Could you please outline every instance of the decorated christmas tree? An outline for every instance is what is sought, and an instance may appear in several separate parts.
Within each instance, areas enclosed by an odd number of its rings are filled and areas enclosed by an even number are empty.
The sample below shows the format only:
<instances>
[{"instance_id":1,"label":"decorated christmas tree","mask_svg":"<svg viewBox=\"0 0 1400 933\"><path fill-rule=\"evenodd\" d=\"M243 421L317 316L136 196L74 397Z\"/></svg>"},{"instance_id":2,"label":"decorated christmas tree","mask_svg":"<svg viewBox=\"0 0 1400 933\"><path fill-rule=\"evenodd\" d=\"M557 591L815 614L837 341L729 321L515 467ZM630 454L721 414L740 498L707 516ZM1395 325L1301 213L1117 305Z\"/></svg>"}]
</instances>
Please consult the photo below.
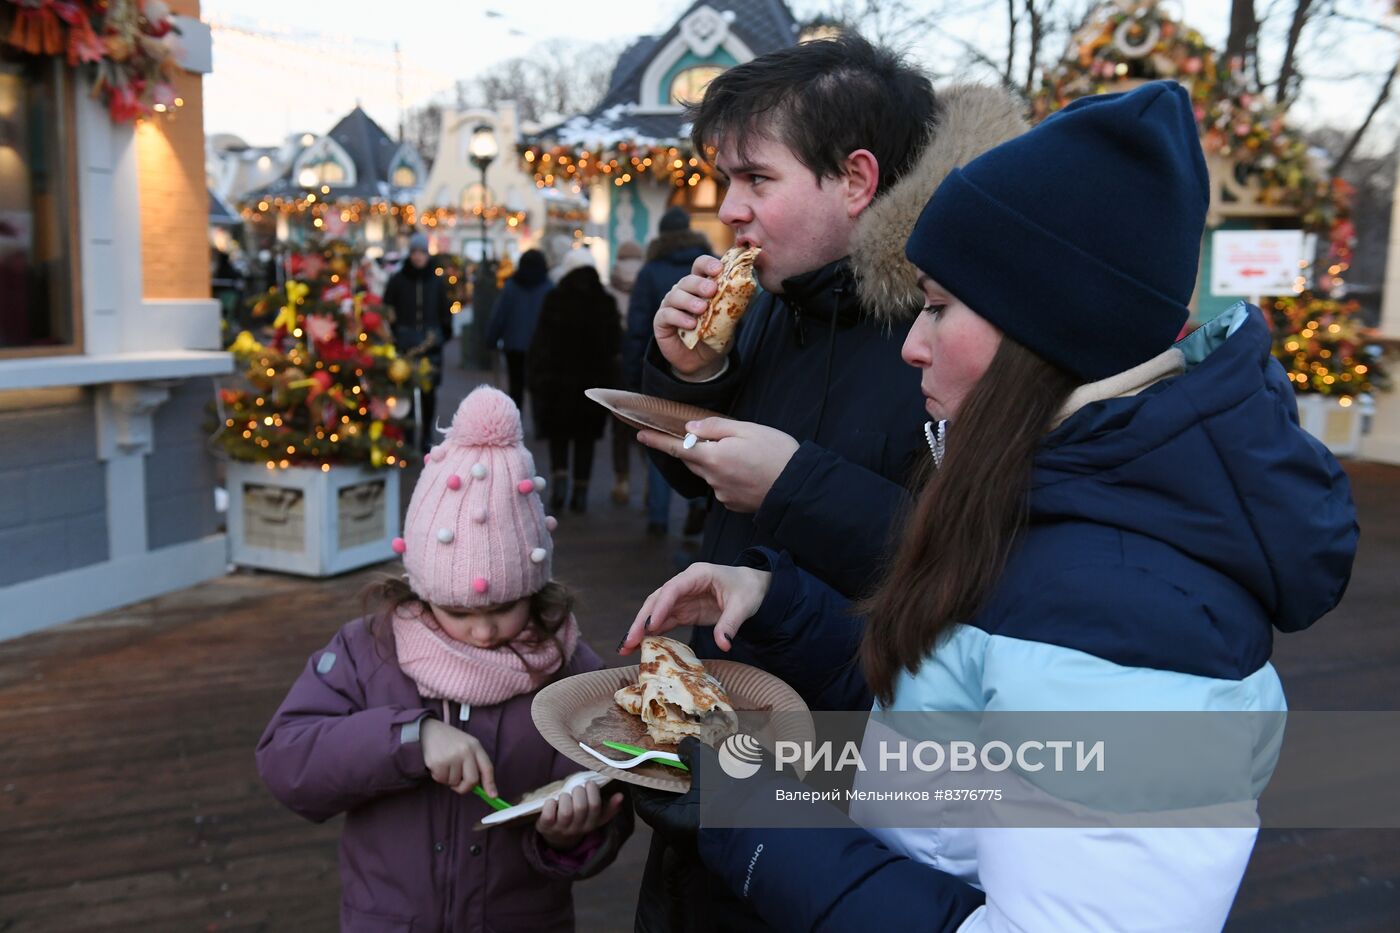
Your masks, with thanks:
<instances>
[{"instance_id":1,"label":"decorated christmas tree","mask_svg":"<svg viewBox=\"0 0 1400 933\"><path fill-rule=\"evenodd\" d=\"M1353 300L1339 300L1305 292L1299 295L1274 299L1271 304L1275 338L1274 353L1288 370L1297 392L1335 396L1343 406L1350 405L1356 395L1390 387L1382 365L1381 352L1370 330L1361 321L1359 304Z\"/></svg>"},{"instance_id":2,"label":"decorated christmas tree","mask_svg":"<svg viewBox=\"0 0 1400 933\"><path fill-rule=\"evenodd\" d=\"M343 245L333 245L294 264L298 272L316 277L309 281L292 278L257 301L253 318L272 318L261 340L251 331L242 331L229 347L243 373L237 384L219 390L217 442L233 459L265 463L269 469L312 465L328 471L332 465L350 464L374 467L405 467L415 384L425 385L432 371L426 359L399 356L377 298L364 289Z\"/></svg>"}]
</instances>

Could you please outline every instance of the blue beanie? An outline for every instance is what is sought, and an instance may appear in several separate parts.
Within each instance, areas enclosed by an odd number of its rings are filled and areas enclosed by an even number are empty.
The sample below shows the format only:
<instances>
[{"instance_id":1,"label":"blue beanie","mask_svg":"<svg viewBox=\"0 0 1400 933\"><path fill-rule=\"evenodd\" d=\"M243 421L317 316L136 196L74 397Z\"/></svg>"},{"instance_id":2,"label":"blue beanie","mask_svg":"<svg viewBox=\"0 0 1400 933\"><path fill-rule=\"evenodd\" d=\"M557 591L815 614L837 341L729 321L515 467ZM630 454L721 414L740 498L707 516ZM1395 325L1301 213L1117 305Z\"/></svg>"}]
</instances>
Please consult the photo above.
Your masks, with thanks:
<instances>
[{"instance_id":1,"label":"blue beanie","mask_svg":"<svg viewBox=\"0 0 1400 933\"><path fill-rule=\"evenodd\" d=\"M1199 253L1210 185L1189 96L1176 82L1157 81L1130 92L1081 98L1028 132L993 149L946 177L925 207L905 247L909 260L980 316L1047 361L1091 382L1143 363L1171 346L1184 324L1198 272Z\"/></svg>"}]
</instances>

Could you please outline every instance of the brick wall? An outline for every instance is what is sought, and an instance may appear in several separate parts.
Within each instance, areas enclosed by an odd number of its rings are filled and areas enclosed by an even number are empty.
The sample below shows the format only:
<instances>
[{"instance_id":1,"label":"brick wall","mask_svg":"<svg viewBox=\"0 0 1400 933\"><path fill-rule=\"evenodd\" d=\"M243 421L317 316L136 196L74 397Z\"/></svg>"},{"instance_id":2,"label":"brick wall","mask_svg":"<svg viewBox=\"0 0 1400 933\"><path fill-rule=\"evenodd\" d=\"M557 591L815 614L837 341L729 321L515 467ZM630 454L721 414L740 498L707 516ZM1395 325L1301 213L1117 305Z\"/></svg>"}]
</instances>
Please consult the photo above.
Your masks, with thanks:
<instances>
[{"instance_id":1,"label":"brick wall","mask_svg":"<svg viewBox=\"0 0 1400 933\"><path fill-rule=\"evenodd\" d=\"M137 140L141 214L144 297L155 299L208 298L210 293L207 193L205 180L202 96L202 76L180 71L173 83L184 105L172 114L153 117L137 127ZM176 14L199 17L198 0L178 0L169 4Z\"/></svg>"},{"instance_id":2,"label":"brick wall","mask_svg":"<svg viewBox=\"0 0 1400 933\"><path fill-rule=\"evenodd\" d=\"M95 419L92 390L71 390L0 393L0 471L0 581L0 587L108 560L105 466L97 459Z\"/></svg>"}]
</instances>

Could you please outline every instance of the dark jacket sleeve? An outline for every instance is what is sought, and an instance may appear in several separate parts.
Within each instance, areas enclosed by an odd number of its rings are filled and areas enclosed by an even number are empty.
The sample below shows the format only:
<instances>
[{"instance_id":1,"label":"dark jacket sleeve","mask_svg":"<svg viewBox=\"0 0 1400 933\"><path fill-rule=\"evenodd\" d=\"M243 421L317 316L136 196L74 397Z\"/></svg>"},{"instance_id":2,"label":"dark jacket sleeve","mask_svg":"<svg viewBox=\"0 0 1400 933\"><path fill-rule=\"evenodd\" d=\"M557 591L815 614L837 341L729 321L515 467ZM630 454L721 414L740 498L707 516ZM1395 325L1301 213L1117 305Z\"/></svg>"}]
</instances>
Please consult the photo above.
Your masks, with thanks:
<instances>
[{"instance_id":1,"label":"dark jacket sleeve","mask_svg":"<svg viewBox=\"0 0 1400 933\"><path fill-rule=\"evenodd\" d=\"M558 372L555 357L555 333L559 326L557 319L561 313L556 292L552 290L544 299L538 321L528 349L526 376L528 389L537 408L543 399L552 397L555 391Z\"/></svg>"},{"instance_id":2,"label":"dark jacket sleeve","mask_svg":"<svg viewBox=\"0 0 1400 933\"><path fill-rule=\"evenodd\" d=\"M828 803L812 802L825 811L802 819L816 818L816 826L774 828L767 825L773 820L775 801L782 792L799 793L811 790L790 773L765 769L743 781L714 774L718 767L698 772L708 799L701 809L697 846L702 861L738 897L748 903L773 930L810 931L914 930L953 933L986 902L982 891L950 874L894 852ZM707 814L722 814L722 827L707 824Z\"/></svg>"},{"instance_id":3,"label":"dark jacket sleeve","mask_svg":"<svg viewBox=\"0 0 1400 933\"><path fill-rule=\"evenodd\" d=\"M772 300L759 297L739 325L734 345L729 354L728 367L722 375L708 382L694 383L677 378L649 333L641 374L643 393L711 410L723 414L729 412L740 387L746 346L746 335L752 332L755 319L773 312ZM677 459L655 451L648 451L648 455L657 466L671 487L685 498L700 498L710 494L709 486Z\"/></svg>"},{"instance_id":4,"label":"dark jacket sleeve","mask_svg":"<svg viewBox=\"0 0 1400 933\"><path fill-rule=\"evenodd\" d=\"M418 736L421 720L430 714L426 708L394 707L365 708L364 695L355 661L341 631L324 650L314 653L259 740L255 757L259 773L274 797L298 814L317 823L374 798L418 784L428 774Z\"/></svg>"},{"instance_id":5,"label":"dark jacket sleeve","mask_svg":"<svg viewBox=\"0 0 1400 933\"><path fill-rule=\"evenodd\" d=\"M724 413L729 411L740 384L745 330L755 315L751 311L738 326L739 331L729 355L728 367L721 376L706 382L696 383L677 378L653 339L649 338L642 369L642 384L644 393Z\"/></svg>"},{"instance_id":6,"label":"dark jacket sleeve","mask_svg":"<svg viewBox=\"0 0 1400 933\"><path fill-rule=\"evenodd\" d=\"M648 263L639 272L630 295L627 314L627 328L623 351L623 376L626 388L639 391L642 386L642 371L644 356L653 334L653 319L666 292L661 290L657 267Z\"/></svg>"},{"instance_id":7,"label":"dark jacket sleeve","mask_svg":"<svg viewBox=\"0 0 1400 933\"><path fill-rule=\"evenodd\" d=\"M487 328L486 339L487 346L494 349L505 335L506 322L519 298L516 283L508 280L497 299Z\"/></svg>"},{"instance_id":8,"label":"dark jacket sleeve","mask_svg":"<svg viewBox=\"0 0 1400 933\"><path fill-rule=\"evenodd\" d=\"M391 275L387 283L381 300L391 311L390 321L392 329L397 333L398 328L402 326L400 308L404 283L404 276L400 270Z\"/></svg>"},{"instance_id":9,"label":"dark jacket sleeve","mask_svg":"<svg viewBox=\"0 0 1400 933\"><path fill-rule=\"evenodd\" d=\"M763 548L753 548L743 552L735 563L773 573L770 589L757 613L742 625L737 637L760 654L764 669L790 684L813 710L870 710L873 698L857 658L866 620L854 614L847 598L812 575L796 567L790 555Z\"/></svg>"},{"instance_id":10,"label":"dark jacket sleeve","mask_svg":"<svg viewBox=\"0 0 1400 933\"><path fill-rule=\"evenodd\" d=\"M986 901L982 892L952 875L890 851L868 832L853 823L845 827L825 829L701 829L698 848L705 865L718 875L776 931L816 931L917 930L923 933L953 933ZM733 822L744 823L748 820L740 812ZM752 817L761 821L761 810Z\"/></svg>"},{"instance_id":11,"label":"dark jacket sleeve","mask_svg":"<svg viewBox=\"0 0 1400 933\"><path fill-rule=\"evenodd\" d=\"M606 362L608 369L605 379L600 384L606 386L616 385L622 376L616 370L622 351L623 334L616 299L604 290L599 300L599 309L597 326L600 342L598 359Z\"/></svg>"},{"instance_id":12,"label":"dark jacket sleeve","mask_svg":"<svg viewBox=\"0 0 1400 933\"><path fill-rule=\"evenodd\" d=\"M774 483L754 516L755 526L789 551L797 562L846 595L857 596L869 591L893 546L893 528L912 503L907 488L809 441L804 441Z\"/></svg>"},{"instance_id":13,"label":"dark jacket sleeve","mask_svg":"<svg viewBox=\"0 0 1400 933\"><path fill-rule=\"evenodd\" d=\"M653 340L647 346L642 374L642 393L705 408L722 413L726 412L737 390L739 380L737 350L731 351L728 370L716 379L705 383L690 383L672 376L670 366ZM654 450L648 450L647 454L673 489L685 498L699 498L709 495L710 487L678 459Z\"/></svg>"}]
</instances>

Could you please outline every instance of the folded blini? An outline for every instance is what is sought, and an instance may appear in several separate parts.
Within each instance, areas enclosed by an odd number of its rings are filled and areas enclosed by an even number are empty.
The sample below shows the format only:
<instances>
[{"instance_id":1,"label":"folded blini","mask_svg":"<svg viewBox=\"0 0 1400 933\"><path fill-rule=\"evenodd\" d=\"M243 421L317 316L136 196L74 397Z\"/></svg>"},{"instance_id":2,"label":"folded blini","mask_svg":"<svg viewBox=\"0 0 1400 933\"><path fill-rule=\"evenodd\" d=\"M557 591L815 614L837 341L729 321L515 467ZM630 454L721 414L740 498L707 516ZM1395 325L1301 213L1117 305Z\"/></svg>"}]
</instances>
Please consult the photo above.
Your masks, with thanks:
<instances>
[{"instance_id":1,"label":"folded blini","mask_svg":"<svg viewBox=\"0 0 1400 933\"><path fill-rule=\"evenodd\" d=\"M622 688L615 695L615 702L628 713L640 716L650 737L657 742L675 744L688 735L712 745L737 730L737 717L728 696L719 680L709 673L687 645L673 639L660 636L649 636L642 641L639 683Z\"/></svg>"},{"instance_id":2,"label":"folded blini","mask_svg":"<svg viewBox=\"0 0 1400 933\"><path fill-rule=\"evenodd\" d=\"M722 268L716 280L718 289L699 318L695 329L678 332L685 346L693 350L701 342L722 354L731 340L739 322L756 292L758 285L754 273L754 263L761 251L759 247L743 247L735 246L721 256Z\"/></svg>"}]
</instances>

